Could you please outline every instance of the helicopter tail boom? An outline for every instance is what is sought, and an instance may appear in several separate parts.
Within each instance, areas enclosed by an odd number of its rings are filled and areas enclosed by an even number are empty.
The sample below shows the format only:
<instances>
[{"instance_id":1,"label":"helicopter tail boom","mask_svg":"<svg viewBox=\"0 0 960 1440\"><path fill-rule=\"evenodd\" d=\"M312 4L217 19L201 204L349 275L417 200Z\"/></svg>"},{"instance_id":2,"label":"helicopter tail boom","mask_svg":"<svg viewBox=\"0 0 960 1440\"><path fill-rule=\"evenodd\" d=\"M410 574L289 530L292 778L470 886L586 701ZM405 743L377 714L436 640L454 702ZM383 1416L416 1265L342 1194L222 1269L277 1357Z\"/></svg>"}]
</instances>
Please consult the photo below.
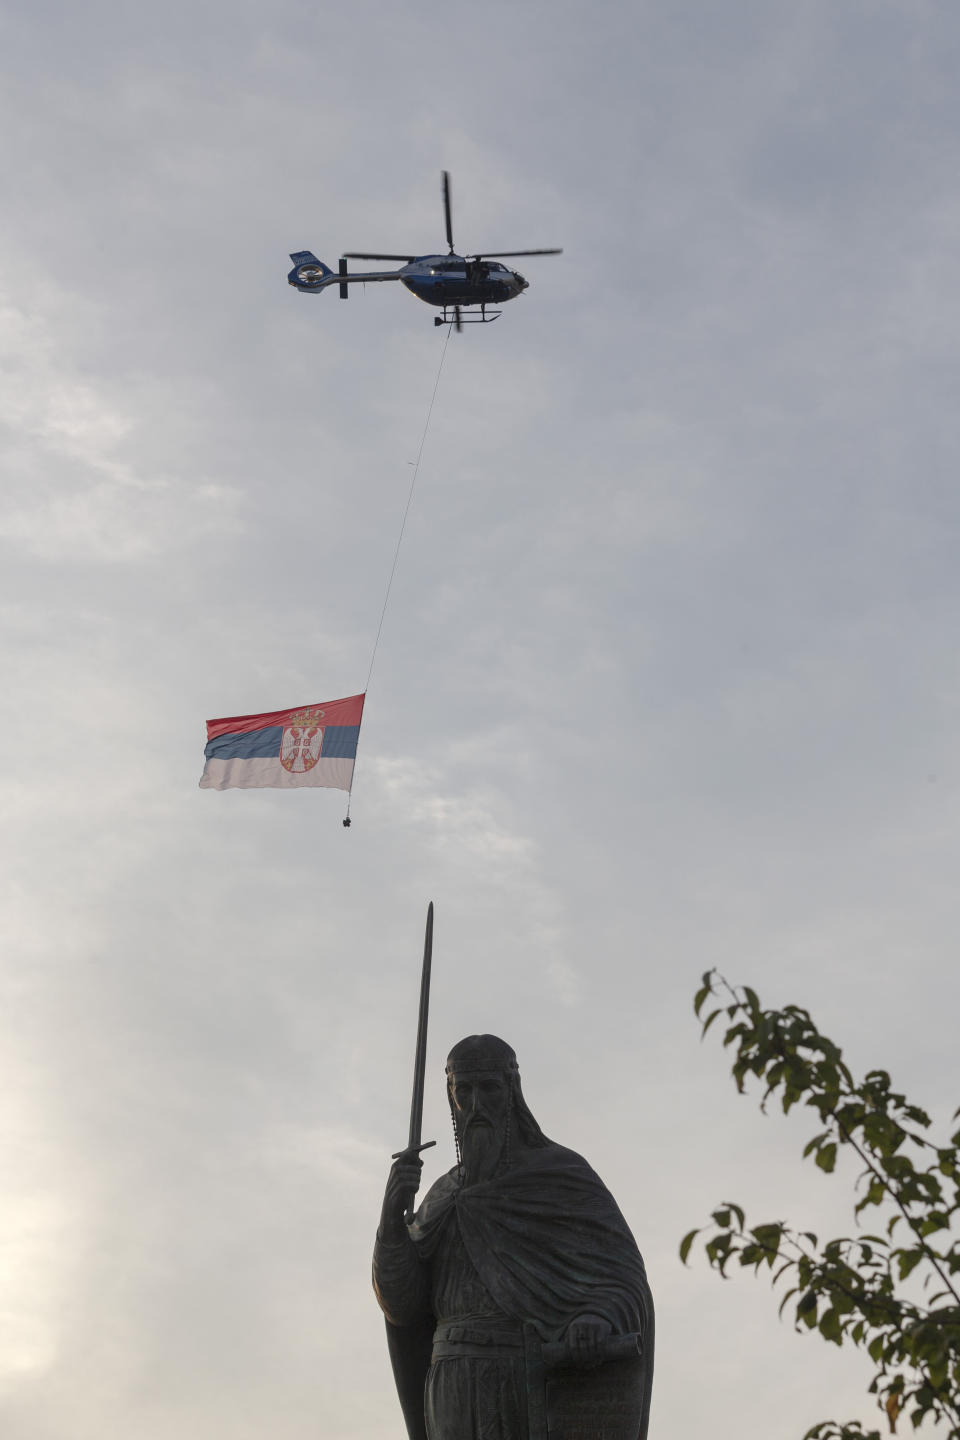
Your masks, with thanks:
<instances>
[{"instance_id":1,"label":"helicopter tail boom","mask_svg":"<svg viewBox=\"0 0 960 1440\"><path fill-rule=\"evenodd\" d=\"M401 279L401 271L363 272L347 274L346 257L340 260L336 273L309 251L291 252L294 267L288 274L288 283L302 293L317 293L334 284L338 285L341 298L347 298L349 284L373 281L390 281Z\"/></svg>"}]
</instances>

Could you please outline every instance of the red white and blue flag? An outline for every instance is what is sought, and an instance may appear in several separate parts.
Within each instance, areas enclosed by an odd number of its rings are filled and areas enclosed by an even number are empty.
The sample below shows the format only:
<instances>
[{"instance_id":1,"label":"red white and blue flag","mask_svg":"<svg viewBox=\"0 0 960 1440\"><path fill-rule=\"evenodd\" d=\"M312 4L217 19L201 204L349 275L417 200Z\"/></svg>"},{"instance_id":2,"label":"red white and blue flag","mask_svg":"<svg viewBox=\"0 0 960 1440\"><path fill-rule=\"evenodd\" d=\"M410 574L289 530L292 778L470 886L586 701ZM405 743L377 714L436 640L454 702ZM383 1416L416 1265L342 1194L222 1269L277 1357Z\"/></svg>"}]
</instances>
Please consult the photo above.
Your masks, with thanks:
<instances>
[{"instance_id":1,"label":"red white and blue flag","mask_svg":"<svg viewBox=\"0 0 960 1440\"><path fill-rule=\"evenodd\" d=\"M269 713L208 720L207 727L206 764L199 784L201 788L326 787L350 791L365 695L361 695Z\"/></svg>"}]
</instances>

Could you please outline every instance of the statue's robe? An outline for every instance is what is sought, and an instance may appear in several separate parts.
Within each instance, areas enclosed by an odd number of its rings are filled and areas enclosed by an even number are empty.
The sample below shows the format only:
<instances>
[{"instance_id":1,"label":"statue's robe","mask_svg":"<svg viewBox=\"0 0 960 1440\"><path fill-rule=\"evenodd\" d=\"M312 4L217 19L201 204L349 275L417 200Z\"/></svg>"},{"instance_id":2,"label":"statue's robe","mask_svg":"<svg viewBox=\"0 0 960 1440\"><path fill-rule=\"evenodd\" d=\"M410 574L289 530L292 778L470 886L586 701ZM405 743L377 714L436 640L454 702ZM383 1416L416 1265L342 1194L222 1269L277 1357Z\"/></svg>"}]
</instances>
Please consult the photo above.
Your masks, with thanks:
<instances>
[{"instance_id":1,"label":"statue's robe","mask_svg":"<svg viewBox=\"0 0 960 1440\"><path fill-rule=\"evenodd\" d=\"M394 1245L378 1240L374 1258L374 1287L385 1315L397 1383L411 1440L528 1440L528 1403L523 1328L531 1325L542 1342L561 1341L572 1320L585 1313L607 1319L614 1334L640 1333L644 1359L639 1382L637 1440L645 1440L653 1362L653 1306L639 1249L610 1192L581 1156L549 1141L544 1147L521 1149L503 1175L465 1188L454 1168L432 1186L407 1231Z\"/></svg>"}]
</instances>

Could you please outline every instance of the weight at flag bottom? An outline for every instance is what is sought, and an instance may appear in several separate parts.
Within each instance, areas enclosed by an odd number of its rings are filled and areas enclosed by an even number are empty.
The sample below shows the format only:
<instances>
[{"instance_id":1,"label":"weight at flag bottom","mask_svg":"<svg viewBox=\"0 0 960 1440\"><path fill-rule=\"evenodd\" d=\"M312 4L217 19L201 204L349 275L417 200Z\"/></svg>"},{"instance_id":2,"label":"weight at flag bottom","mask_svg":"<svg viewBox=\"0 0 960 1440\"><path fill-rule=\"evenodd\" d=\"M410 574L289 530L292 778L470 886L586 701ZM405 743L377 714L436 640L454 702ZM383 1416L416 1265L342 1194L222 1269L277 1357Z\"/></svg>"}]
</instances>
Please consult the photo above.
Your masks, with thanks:
<instances>
[{"instance_id":1,"label":"weight at flag bottom","mask_svg":"<svg viewBox=\"0 0 960 1440\"><path fill-rule=\"evenodd\" d=\"M326 787L350 792L365 694L262 714L208 720L204 770L199 785L206 789Z\"/></svg>"}]
</instances>

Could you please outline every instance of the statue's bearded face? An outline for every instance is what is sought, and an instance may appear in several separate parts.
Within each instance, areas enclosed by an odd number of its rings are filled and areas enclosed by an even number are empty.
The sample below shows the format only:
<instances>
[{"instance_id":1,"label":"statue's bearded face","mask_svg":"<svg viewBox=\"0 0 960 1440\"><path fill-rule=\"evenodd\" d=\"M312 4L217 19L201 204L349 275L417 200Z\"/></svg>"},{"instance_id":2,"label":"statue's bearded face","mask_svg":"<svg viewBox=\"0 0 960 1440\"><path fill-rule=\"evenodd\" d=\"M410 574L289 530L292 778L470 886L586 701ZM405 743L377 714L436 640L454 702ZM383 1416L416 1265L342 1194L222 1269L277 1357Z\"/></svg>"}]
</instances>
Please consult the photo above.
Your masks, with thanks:
<instances>
[{"instance_id":1,"label":"statue's bearded face","mask_svg":"<svg viewBox=\"0 0 960 1440\"><path fill-rule=\"evenodd\" d=\"M466 1181L470 1183L489 1178L494 1174L505 1143L510 1101L510 1085L507 1077L497 1072L456 1073L450 1077L449 1088L454 1118L461 1149Z\"/></svg>"}]
</instances>

